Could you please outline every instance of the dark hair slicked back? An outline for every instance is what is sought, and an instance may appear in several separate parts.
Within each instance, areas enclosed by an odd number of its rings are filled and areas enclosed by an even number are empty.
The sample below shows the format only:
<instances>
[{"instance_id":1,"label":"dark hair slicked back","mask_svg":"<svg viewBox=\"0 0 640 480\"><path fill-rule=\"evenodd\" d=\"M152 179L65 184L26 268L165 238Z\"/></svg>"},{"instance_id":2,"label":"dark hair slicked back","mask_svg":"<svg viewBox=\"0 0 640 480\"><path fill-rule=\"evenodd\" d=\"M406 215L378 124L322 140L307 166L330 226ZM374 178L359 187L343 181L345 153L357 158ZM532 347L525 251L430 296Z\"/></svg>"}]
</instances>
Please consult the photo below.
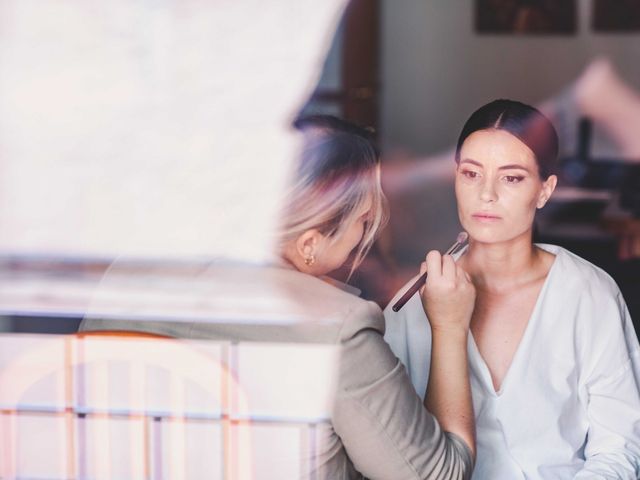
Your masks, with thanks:
<instances>
[{"instance_id":1,"label":"dark hair slicked back","mask_svg":"<svg viewBox=\"0 0 640 480\"><path fill-rule=\"evenodd\" d=\"M538 165L540 177L546 179L555 172L558 154L558 137L555 129L550 120L534 107L520 102L504 99L497 99L481 107L472 114L466 122L459 136L456 148L456 162L460 162L460 151L465 140L474 132L493 129L506 131L514 136L532 150Z\"/></svg>"}]
</instances>

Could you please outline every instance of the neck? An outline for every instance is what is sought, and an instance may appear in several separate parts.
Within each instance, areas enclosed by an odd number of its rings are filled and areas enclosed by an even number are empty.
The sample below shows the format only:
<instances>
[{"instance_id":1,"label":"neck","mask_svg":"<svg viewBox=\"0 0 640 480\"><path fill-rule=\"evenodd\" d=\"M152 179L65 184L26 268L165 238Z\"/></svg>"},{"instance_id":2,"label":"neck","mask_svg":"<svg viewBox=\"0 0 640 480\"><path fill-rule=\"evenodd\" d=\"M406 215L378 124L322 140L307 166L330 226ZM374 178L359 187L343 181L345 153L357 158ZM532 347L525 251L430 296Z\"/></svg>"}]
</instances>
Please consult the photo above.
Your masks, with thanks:
<instances>
[{"instance_id":1,"label":"neck","mask_svg":"<svg viewBox=\"0 0 640 480\"><path fill-rule=\"evenodd\" d=\"M281 251L279 257L281 260L281 266L299 271L299 272L315 276L319 276L317 269L315 266L306 265L303 258L298 254L296 252L294 245L289 245Z\"/></svg>"},{"instance_id":2,"label":"neck","mask_svg":"<svg viewBox=\"0 0 640 480\"><path fill-rule=\"evenodd\" d=\"M295 264L288 259L285 255L281 255L276 257L276 265L277 265L284 268L294 270L298 270L298 269Z\"/></svg>"},{"instance_id":3,"label":"neck","mask_svg":"<svg viewBox=\"0 0 640 480\"><path fill-rule=\"evenodd\" d=\"M482 290L494 292L504 292L530 281L538 276L538 267L541 259L539 250L532 244L530 232L507 242L493 243L486 243L470 240L469 248L463 259L463 266L471 276L476 287Z\"/></svg>"}]
</instances>

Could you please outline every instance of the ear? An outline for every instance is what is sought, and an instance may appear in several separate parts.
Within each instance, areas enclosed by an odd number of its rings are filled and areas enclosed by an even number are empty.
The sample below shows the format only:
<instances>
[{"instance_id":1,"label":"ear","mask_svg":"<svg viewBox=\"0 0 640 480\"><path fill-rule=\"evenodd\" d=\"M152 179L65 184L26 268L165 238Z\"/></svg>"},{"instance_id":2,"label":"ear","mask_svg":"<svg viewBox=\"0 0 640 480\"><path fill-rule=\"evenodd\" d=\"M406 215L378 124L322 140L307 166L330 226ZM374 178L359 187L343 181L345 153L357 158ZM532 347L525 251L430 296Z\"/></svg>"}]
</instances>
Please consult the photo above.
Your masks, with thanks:
<instances>
[{"instance_id":1,"label":"ear","mask_svg":"<svg viewBox=\"0 0 640 480\"><path fill-rule=\"evenodd\" d=\"M309 229L302 233L297 239L295 243L296 250L296 254L303 260L317 255L320 245L324 237L317 229Z\"/></svg>"},{"instance_id":2,"label":"ear","mask_svg":"<svg viewBox=\"0 0 640 480\"><path fill-rule=\"evenodd\" d=\"M547 202L551 196L557 184L557 175L550 175L547 180L543 181L542 189L539 195L539 197L536 205L538 209L541 209Z\"/></svg>"}]
</instances>

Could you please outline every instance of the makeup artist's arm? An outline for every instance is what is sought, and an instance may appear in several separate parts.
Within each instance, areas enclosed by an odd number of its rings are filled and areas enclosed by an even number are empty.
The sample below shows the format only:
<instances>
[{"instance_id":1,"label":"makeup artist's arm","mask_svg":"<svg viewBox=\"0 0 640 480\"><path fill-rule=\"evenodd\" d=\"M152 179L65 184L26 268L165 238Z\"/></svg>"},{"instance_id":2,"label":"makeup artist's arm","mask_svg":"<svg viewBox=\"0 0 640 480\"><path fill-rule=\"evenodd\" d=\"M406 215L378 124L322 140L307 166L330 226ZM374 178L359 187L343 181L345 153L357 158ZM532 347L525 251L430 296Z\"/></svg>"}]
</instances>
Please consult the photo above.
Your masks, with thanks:
<instances>
[{"instance_id":1,"label":"makeup artist's arm","mask_svg":"<svg viewBox=\"0 0 640 480\"><path fill-rule=\"evenodd\" d=\"M384 480L466 480L470 478L474 462L472 451L460 436L443 430L436 419L425 407L416 392L403 366L383 339L385 325L382 313L376 304L358 299L358 305L351 309L344 321L340 334L340 342L342 348L336 398L332 416L332 425L355 468L366 477ZM342 472L329 472L321 478L342 478L347 476Z\"/></svg>"},{"instance_id":2,"label":"makeup artist's arm","mask_svg":"<svg viewBox=\"0 0 640 480\"><path fill-rule=\"evenodd\" d=\"M450 255L441 256L436 250L427 255L426 262L421 265L421 274L426 269L429 273L425 286L421 291L422 303L430 322L432 333L431 366L424 405L437 418L443 430L457 435L467 444L475 456L475 426L467 359L467 340L471 315L473 311L475 299L475 289L468 276L461 267L457 266Z\"/></svg>"}]
</instances>

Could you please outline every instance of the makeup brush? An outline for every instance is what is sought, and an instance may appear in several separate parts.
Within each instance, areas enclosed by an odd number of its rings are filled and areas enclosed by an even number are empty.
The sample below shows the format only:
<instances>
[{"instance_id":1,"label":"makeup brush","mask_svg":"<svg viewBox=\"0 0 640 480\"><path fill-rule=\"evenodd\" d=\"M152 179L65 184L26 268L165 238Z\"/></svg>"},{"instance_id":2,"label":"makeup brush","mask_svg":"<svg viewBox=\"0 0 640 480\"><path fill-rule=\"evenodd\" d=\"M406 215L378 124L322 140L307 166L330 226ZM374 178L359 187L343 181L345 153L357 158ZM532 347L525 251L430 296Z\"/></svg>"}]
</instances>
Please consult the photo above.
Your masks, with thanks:
<instances>
[{"instance_id":1,"label":"makeup brush","mask_svg":"<svg viewBox=\"0 0 640 480\"><path fill-rule=\"evenodd\" d=\"M420 276L402 296L392 307L393 312L398 312L407 302L424 284L426 280L428 271ZM458 252L465 246L468 239L468 234L463 231L458 234L455 242L445 253L445 255L452 255Z\"/></svg>"}]
</instances>

